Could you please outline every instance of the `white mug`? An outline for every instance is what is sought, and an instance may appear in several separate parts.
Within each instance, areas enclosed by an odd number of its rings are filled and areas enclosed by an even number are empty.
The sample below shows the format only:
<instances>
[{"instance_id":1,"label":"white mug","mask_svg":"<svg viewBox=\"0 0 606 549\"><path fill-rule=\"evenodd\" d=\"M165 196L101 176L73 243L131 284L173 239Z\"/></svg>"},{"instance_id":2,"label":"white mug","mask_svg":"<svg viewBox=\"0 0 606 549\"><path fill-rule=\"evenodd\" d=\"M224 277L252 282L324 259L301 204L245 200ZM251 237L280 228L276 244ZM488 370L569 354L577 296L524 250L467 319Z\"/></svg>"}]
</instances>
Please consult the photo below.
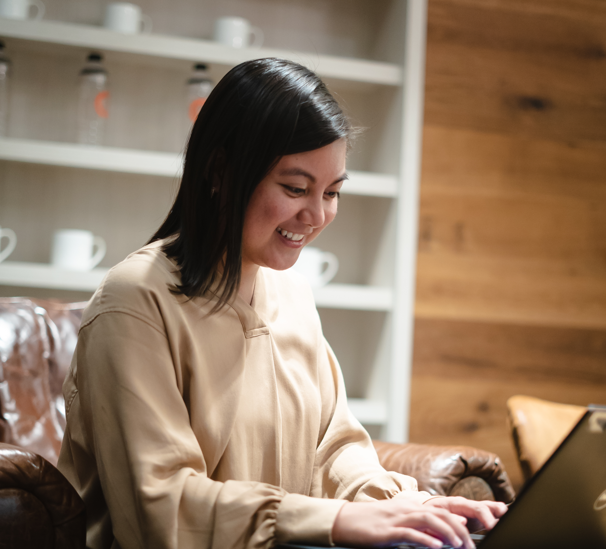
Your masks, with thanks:
<instances>
[{"instance_id":1,"label":"white mug","mask_svg":"<svg viewBox=\"0 0 606 549\"><path fill-rule=\"evenodd\" d=\"M214 33L214 40L221 43L236 48L251 47L260 47L264 39L264 34L260 28L251 26L249 21L240 17L222 17L215 20ZM251 37L255 38L251 45Z\"/></svg>"},{"instance_id":2,"label":"white mug","mask_svg":"<svg viewBox=\"0 0 606 549\"><path fill-rule=\"evenodd\" d=\"M104 27L113 31L125 34L136 34L140 32L150 33L152 29L152 19L147 15L143 14L141 8L135 4L123 2L114 2L108 4L105 12Z\"/></svg>"},{"instance_id":3,"label":"white mug","mask_svg":"<svg viewBox=\"0 0 606 549\"><path fill-rule=\"evenodd\" d=\"M34 19L38 20L42 19L45 13L45 5L39 0L0 0L0 17L24 20L29 18L30 7L35 7L36 11Z\"/></svg>"},{"instance_id":4,"label":"white mug","mask_svg":"<svg viewBox=\"0 0 606 549\"><path fill-rule=\"evenodd\" d=\"M90 231L83 230L63 229L55 232L53 238L51 257L51 264L56 267L71 270L86 271L91 269L97 265L104 257L106 250L106 245L104 239L98 236L94 236ZM98 248L93 256L93 248Z\"/></svg>"},{"instance_id":5,"label":"white mug","mask_svg":"<svg viewBox=\"0 0 606 549\"><path fill-rule=\"evenodd\" d=\"M10 229L6 228L0 228L0 262L4 261L14 250L16 246L17 240L15 232ZM4 250L1 250L2 246L2 239L4 238L8 239L8 244Z\"/></svg>"},{"instance_id":6,"label":"white mug","mask_svg":"<svg viewBox=\"0 0 606 549\"><path fill-rule=\"evenodd\" d=\"M326 285L337 273L339 266L338 258L333 254L314 247L304 247L301 252L297 261L292 268L306 277L312 287L320 287Z\"/></svg>"}]
</instances>

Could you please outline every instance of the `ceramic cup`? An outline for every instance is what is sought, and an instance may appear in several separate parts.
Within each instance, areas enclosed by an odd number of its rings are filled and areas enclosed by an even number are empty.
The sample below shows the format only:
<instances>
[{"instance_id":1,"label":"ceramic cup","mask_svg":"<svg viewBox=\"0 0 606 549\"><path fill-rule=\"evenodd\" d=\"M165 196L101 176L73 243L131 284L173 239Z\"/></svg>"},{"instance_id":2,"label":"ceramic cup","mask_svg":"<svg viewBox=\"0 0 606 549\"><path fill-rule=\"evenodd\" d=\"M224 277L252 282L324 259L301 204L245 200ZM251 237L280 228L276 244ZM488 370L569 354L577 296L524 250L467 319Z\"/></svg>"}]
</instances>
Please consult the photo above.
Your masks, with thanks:
<instances>
[{"instance_id":1,"label":"ceramic cup","mask_svg":"<svg viewBox=\"0 0 606 549\"><path fill-rule=\"evenodd\" d=\"M214 33L214 40L221 43L236 48L251 47L260 47L264 39L264 35L260 28L252 26L248 20L240 17L222 17L215 20ZM251 38L253 39L251 44Z\"/></svg>"},{"instance_id":2,"label":"ceramic cup","mask_svg":"<svg viewBox=\"0 0 606 549\"><path fill-rule=\"evenodd\" d=\"M0 17L24 20L30 18L30 8L33 7L37 9L32 19L41 20L45 13L45 5L39 0L0 0Z\"/></svg>"},{"instance_id":3,"label":"ceramic cup","mask_svg":"<svg viewBox=\"0 0 606 549\"><path fill-rule=\"evenodd\" d=\"M141 8L135 4L123 2L114 2L108 4L105 12L104 25L107 29L124 34L138 34L139 32L150 33L152 29L152 19L147 15L143 14Z\"/></svg>"},{"instance_id":4,"label":"ceramic cup","mask_svg":"<svg viewBox=\"0 0 606 549\"><path fill-rule=\"evenodd\" d=\"M6 228L0 228L0 262L4 261L14 250L16 246L17 240L15 232L13 230ZM2 240L7 238L8 243L4 249L2 249Z\"/></svg>"},{"instance_id":5,"label":"ceramic cup","mask_svg":"<svg viewBox=\"0 0 606 549\"><path fill-rule=\"evenodd\" d=\"M312 287L320 287L326 285L337 273L339 266L338 258L333 254L314 247L304 247L301 252L297 261L293 267L295 270L306 277Z\"/></svg>"},{"instance_id":6,"label":"ceramic cup","mask_svg":"<svg viewBox=\"0 0 606 549\"><path fill-rule=\"evenodd\" d=\"M91 232L84 230L63 229L55 232L53 238L51 256L51 264L56 267L71 270L86 271L91 269L97 265L103 258L106 252L106 245L104 240L98 236L94 236ZM92 254L95 247L97 248L96 253Z\"/></svg>"}]
</instances>

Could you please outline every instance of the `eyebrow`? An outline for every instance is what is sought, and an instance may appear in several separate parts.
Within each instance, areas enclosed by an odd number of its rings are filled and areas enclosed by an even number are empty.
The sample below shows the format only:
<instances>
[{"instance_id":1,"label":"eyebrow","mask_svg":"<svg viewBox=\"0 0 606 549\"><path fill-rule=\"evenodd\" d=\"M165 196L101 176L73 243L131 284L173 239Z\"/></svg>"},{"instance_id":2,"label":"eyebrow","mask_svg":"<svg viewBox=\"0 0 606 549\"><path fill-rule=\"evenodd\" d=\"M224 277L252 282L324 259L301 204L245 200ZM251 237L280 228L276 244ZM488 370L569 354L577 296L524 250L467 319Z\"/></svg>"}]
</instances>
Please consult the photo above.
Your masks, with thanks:
<instances>
[{"instance_id":1,"label":"eyebrow","mask_svg":"<svg viewBox=\"0 0 606 549\"><path fill-rule=\"evenodd\" d=\"M280 176L301 176L305 177L315 184L316 180L315 176L304 170L300 168L289 168L281 170L279 173ZM348 180L349 178L348 174L344 172L344 174L335 180L331 185L343 181Z\"/></svg>"}]
</instances>

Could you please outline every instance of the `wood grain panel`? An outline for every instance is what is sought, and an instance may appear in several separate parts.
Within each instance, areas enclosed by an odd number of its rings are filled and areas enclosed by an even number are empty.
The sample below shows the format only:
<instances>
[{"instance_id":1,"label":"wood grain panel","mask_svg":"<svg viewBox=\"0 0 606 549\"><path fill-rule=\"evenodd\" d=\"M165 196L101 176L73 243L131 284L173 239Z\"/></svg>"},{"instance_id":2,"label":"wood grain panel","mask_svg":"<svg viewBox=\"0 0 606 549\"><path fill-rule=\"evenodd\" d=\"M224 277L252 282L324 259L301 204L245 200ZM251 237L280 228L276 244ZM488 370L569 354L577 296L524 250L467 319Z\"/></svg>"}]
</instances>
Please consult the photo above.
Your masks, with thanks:
<instances>
[{"instance_id":1,"label":"wood grain panel","mask_svg":"<svg viewBox=\"0 0 606 549\"><path fill-rule=\"evenodd\" d=\"M606 234L606 201L597 202L590 198L561 197L548 194L538 195L503 194L499 196L488 196L472 192L464 194L459 190L447 191L426 189L421 196L420 213L420 235L419 248L423 253L442 252L517 258L542 258L571 262L589 260L598 257L605 258L594 267L602 273L606 285L606 240L601 237Z\"/></svg>"},{"instance_id":2,"label":"wood grain panel","mask_svg":"<svg viewBox=\"0 0 606 549\"><path fill-rule=\"evenodd\" d=\"M429 0L424 139L421 194L415 337L410 436L416 442L471 445L498 452L518 487L522 480L506 424L506 398L515 394L527 394L554 401L577 404L606 401L606 184L606 3L597 0Z\"/></svg>"},{"instance_id":3,"label":"wood grain panel","mask_svg":"<svg viewBox=\"0 0 606 549\"><path fill-rule=\"evenodd\" d=\"M506 424L506 399L515 394L525 394L557 402L585 405L591 402L606 403L606 331L562 329L423 319L417 319L415 325L415 341L411 409L411 440L415 442L470 445L496 452L503 460L508 471L519 486L522 481Z\"/></svg>"},{"instance_id":4,"label":"wood grain panel","mask_svg":"<svg viewBox=\"0 0 606 549\"><path fill-rule=\"evenodd\" d=\"M425 124L423 134L422 194L436 190L474 194L480 196L523 196L546 195L606 202L606 187L604 176L606 172L606 142L588 141L557 141L545 139L534 139L513 134L505 134Z\"/></svg>"},{"instance_id":5,"label":"wood grain panel","mask_svg":"<svg viewBox=\"0 0 606 549\"><path fill-rule=\"evenodd\" d=\"M492 381L516 382L520 380L567 384L603 385L603 396L606 401L606 330L576 329L445 320L416 318L415 327L414 374L418 374L457 379L489 377Z\"/></svg>"},{"instance_id":6,"label":"wood grain panel","mask_svg":"<svg viewBox=\"0 0 606 549\"><path fill-rule=\"evenodd\" d=\"M417 259L417 271L416 314L422 317L455 318L526 324L597 328L606 329L606 286L603 276L596 275L593 268L581 265L530 259L518 260L484 256L463 256L459 254L439 254L419 253Z\"/></svg>"},{"instance_id":7,"label":"wood grain panel","mask_svg":"<svg viewBox=\"0 0 606 549\"><path fill-rule=\"evenodd\" d=\"M574 139L606 140L606 26L602 18L590 17L580 19L556 15L513 12L494 6L429 2L425 119L429 123L567 140Z\"/></svg>"},{"instance_id":8,"label":"wood grain panel","mask_svg":"<svg viewBox=\"0 0 606 549\"><path fill-rule=\"evenodd\" d=\"M428 40L432 44L444 42L491 48L497 50L522 52L526 54L540 53L557 54L562 58L598 59L604 57L604 25L606 21L606 10L601 0L578 1L552 0L429 0L429 13Z\"/></svg>"},{"instance_id":9,"label":"wood grain panel","mask_svg":"<svg viewBox=\"0 0 606 549\"><path fill-rule=\"evenodd\" d=\"M449 0L430 0L430 5L434 7L439 6L452 6L457 7L461 6L480 7L487 9L496 9L519 13L540 15L557 16L584 21L602 19L606 18L606 4L601 0L567 0Z\"/></svg>"}]
</instances>

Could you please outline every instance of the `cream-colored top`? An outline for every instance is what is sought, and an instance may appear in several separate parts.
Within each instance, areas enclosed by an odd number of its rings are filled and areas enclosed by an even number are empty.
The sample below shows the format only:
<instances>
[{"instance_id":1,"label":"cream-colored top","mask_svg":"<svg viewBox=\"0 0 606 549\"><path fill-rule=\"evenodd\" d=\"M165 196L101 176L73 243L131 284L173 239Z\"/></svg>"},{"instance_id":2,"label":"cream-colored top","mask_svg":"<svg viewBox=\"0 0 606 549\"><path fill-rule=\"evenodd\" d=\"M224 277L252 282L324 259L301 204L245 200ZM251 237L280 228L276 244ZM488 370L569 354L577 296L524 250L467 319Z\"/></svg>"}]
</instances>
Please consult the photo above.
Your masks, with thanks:
<instances>
[{"instance_id":1,"label":"cream-colored top","mask_svg":"<svg viewBox=\"0 0 606 549\"><path fill-rule=\"evenodd\" d=\"M67 427L58 466L86 502L88 525L87 545L92 548L175 548L184 549L269 547L277 541L331 544L330 534L336 515L346 500L363 501L401 496L423 501L430 495L417 492L415 479L382 470L368 435L349 412L339 365L324 338L310 288L294 273L259 269L252 306L239 298L217 314L207 315L215 302L200 298L189 300L168 290L179 282L177 266L161 252L157 243L139 250L111 270L85 310L72 366L64 385L67 413Z\"/></svg>"}]
</instances>

